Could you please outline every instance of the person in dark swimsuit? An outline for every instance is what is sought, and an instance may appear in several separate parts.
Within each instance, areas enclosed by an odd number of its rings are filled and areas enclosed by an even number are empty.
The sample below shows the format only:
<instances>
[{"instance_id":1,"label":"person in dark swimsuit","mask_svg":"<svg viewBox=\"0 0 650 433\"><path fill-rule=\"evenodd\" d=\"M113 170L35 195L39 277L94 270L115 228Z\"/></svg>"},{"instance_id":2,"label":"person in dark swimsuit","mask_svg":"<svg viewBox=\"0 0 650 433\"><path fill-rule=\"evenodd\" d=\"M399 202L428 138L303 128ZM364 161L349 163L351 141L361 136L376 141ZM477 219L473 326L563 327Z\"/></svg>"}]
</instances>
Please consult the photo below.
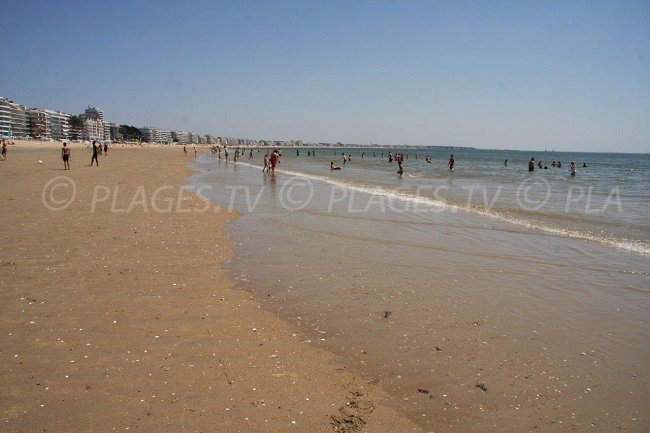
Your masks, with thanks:
<instances>
[{"instance_id":1,"label":"person in dark swimsuit","mask_svg":"<svg viewBox=\"0 0 650 433\"><path fill-rule=\"evenodd\" d=\"M92 166L94 161L98 167L98 151L99 151L97 143L93 139L92 146L92 150L93 152L90 166Z\"/></svg>"},{"instance_id":2,"label":"person in dark swimsuit","mask_svg":"<svg viewBox=\"0 0 650 433\"><path fill-rule=\"evenodd\" d=\"M451 154L448 162L448 166L450 171L453 171L454 169L455 161L454 156L455 155Z\"/></svg>"},{"instance_id":3,"label":"person in dark swimsuit","mask_svg":"<svg viewBox=\"0 0 650 433\"><path fill-rule=\"evenodd\" d=\"M67 147L67 143L64 142L61 151L61 156L64 163L64 170L70 170L69 159L70 161L70 148Z\"/></svg>"},{"instance_id":4,"label":"person in dark swimsuit","mask_svg":"<svg viewBox=\"0 0 650 433\"><path fill-rule=\"evenodd\" d=\"M531 158L529 161L528 166L528 170L529 172L533 172L535 169L535 165L534 158Z\"/></svg>"}]
</instances>

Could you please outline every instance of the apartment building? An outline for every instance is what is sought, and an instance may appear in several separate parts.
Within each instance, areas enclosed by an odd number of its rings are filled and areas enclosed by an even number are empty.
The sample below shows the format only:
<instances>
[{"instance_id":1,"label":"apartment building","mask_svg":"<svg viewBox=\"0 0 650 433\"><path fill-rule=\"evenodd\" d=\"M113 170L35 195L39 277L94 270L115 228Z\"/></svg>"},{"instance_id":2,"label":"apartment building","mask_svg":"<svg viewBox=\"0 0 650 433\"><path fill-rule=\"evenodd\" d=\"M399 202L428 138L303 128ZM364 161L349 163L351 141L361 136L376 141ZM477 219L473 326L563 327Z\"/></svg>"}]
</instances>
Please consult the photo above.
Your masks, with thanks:
<instances>
[{"instance_id":1,"label":"apartment building","mask_svg":"<svg viewBox=\"0 0 650 433\"><path fill-rule=\"evenodd\" d=\"M48 117L48 123L49 137L54 140L59 140L57 141L65 140L70 138L70 127L69 122L70 114L65 113L58 111L49 110L45 109L44 112Z\"/></svg>"},{"instance_id":2,"label":"apartment building","mask_svg":"<svg viewBox=\"0 0 650 433\"><path fill-rule=\"evenodd\" d=\"M43 110L36 108L28 109L27 108L26 113L31 137L39 139L50 139L50 134L49 117L47 113Z\"/></svg>"},{"instance_id":3,"label":"apartment building","mask_svg":"<svg viewBox=\"0 0 650 433\"><path fill-rule=\"evenodd\" d=\"M190 133L186 131L172 131L172 139L180 144L187 144L191 143L191 133Z\"/></svg>"},{"instance_id":4,"label":"apartment building","mask_svg":"<svg viewBox=\"0 0 650 433\"><path fill-rule=\"evenodd\" d=\"M88 140L95 140L104 141L104 115L102 110L96 107L88 107L82 116L84 125L83 132L83 139Z\"/></svg>"},{"instance_id":5,"label":"apartment building","mask_svg":"<svg viewBox=\"0 0 650 433\"><path fill-rule=\"evenodd\" d=\"M21 138L26 138L30 136L30 130L26 108L22 105L18 104L3 97L0 97L0 136L4 137Z\"/></svg>"}]
</instances>

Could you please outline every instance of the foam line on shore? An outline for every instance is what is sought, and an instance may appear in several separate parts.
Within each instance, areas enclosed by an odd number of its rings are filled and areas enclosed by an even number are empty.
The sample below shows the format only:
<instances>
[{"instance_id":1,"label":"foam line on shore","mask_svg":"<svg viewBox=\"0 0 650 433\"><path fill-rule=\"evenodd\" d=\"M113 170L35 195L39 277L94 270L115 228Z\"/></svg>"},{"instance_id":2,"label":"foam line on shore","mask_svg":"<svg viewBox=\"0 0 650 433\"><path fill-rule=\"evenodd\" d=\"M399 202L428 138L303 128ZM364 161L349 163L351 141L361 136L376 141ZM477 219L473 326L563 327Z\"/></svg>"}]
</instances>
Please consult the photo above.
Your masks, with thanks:
<instances>
[{"instance_id":1,"label":"foam line on shore","mask_svg":"<svg viewBox=\"0 0 650 433\"><path fill-rule=\"evenodd\" d=\"M521 218L514 217L495 211L488 210L446 202L435 198L410 196L406 194L402 194L387 190L381 187L361 185L345 182L326 177L297 171L276 168L276 172L292 176L318 181L340 188L345 188L353 191L371 195L379 195L394 200L437 208L456 212L462 211L495 219L511 224L545 232L555 235L590 241L624 250L644 256L650 256L650 246L643 242L618 239L598 236L579 231L542 224ZM261 166L240 161L236 164L257 169L261 169Z\"/></svg>"}]
</instances>

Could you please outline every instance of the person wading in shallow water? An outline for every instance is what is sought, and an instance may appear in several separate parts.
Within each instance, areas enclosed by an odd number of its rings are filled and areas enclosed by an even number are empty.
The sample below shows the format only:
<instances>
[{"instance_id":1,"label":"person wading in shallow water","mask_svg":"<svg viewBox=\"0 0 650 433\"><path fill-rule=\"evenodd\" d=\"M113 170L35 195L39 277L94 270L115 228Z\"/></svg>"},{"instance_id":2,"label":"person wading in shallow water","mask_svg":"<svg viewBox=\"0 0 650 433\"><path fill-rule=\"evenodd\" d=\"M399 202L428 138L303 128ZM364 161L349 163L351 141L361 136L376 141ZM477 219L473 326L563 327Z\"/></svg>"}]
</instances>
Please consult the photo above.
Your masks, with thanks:
<instances>
[{"instance_id":1,"label":"person wading in shallow water","mask_svg":"<svg viewBox=\"0 0 650 433\"><path fill-rule=\"evenodd\" d=\"M448 166L450 171L454 171L454 167L455 163L454 155L452 154L451 154L448 162Z\"/></svg>"}]
</instances>

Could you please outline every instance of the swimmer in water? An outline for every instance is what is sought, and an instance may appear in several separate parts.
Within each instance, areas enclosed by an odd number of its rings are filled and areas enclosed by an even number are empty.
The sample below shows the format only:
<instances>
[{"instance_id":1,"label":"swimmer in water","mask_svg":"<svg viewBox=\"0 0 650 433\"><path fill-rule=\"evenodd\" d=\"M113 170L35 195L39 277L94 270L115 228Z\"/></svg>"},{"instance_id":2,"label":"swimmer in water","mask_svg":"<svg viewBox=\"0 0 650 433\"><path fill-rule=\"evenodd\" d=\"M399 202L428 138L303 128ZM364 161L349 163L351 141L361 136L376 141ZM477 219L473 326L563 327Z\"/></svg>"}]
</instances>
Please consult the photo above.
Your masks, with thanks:
<instances>
[{"instance_id":1,"label":"swimmer in water","mask_svg":"<svg viewBox=\"0 0 650 433\"><path fill-rule=\"evenodd\" d=\"M576 175L576 165L574 161L571 161L570 163L570 167L569 169L571 177Z\"/></svg>"}]
</instances>

